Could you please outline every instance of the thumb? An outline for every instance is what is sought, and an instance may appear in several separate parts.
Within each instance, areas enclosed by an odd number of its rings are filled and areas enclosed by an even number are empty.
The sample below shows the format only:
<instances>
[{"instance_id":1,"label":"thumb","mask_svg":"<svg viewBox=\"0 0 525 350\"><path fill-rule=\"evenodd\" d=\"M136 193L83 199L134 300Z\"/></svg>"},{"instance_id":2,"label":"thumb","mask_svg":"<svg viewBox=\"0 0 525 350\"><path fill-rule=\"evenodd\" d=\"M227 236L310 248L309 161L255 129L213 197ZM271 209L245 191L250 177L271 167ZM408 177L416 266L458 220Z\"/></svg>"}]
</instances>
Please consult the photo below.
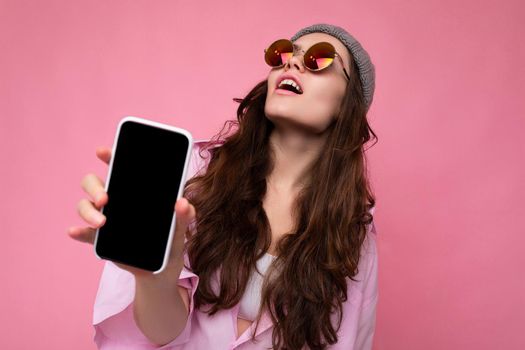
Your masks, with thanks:
<instances>
[{"instance_id":1,"label":"thumb","mask_svg":"<svg viewBox=\"0 0 525 350\"><path fill-rule=\"evenodd\" d=\"M186 233L188 226L195 216L195 208L190 204L186 198L180 198L175 205L175 218L176 222L172 248L171 253L171 261L179 261L181 256L184 249L184 242Z\"/></svg>"},{"instance_id":2,"label":"thumb","mask_svg":"<svg viewBox=\"0 0 525 350\"><path fill-rule=\"evenodd\" d=\"M194 206L190 204L186 198L183 197L177 200L175 207L176 217L176 231L182 230L183 234L190 223L195 217L195 210Z\"/></svg>"}]
</instances>

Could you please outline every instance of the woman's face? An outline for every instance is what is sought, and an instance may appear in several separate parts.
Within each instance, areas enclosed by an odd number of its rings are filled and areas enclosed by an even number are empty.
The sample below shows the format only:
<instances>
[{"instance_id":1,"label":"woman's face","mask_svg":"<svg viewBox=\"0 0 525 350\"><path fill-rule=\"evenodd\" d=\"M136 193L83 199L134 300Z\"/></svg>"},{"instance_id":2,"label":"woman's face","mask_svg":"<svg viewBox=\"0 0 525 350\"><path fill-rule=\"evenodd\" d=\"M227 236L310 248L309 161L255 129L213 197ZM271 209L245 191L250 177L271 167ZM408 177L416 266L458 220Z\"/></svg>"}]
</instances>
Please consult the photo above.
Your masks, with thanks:
<instances>
[{"instance_id":1,"label":"woman's face","mask_svg":"<svg viewBox=\"0 0 525 350\"><path fill-rule=\"evenodd\" d=\"M324 33L310 33L299 38L295 42L303 51L298 50L285 66L271 70L268 76L268 87L265 108L265 115L276 125L291 125L315 133L323 133L331 124L338 113L346 89L347 79L344 73L339 59L335 59L331 66L319 72L313 72L304 67L302 58L305 51L314 44L323 41L331 43L342 58L346 70L351 74L349 67L349 53L345 46L336 38ZM289 93L276 88L284 74L293 76L302 89L302 94Z\"/></svg>"}]
</instances>

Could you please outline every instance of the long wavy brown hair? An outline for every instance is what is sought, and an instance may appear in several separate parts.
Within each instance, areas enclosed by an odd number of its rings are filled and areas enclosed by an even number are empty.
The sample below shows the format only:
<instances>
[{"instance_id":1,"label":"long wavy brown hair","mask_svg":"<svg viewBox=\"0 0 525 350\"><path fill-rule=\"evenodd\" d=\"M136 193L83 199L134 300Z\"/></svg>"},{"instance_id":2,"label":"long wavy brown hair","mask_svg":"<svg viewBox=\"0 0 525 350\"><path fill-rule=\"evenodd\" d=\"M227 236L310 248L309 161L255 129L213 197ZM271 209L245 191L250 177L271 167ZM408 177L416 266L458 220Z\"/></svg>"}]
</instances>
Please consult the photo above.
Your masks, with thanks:
<instances>
[{"instance_id":1,"label":"long wavy brown hair","mask_svg":"<svg viewBox=\"0 0 525 350\"><path fill-rule=\"evenodd\" d=\"M263 283L262 304L256 321L258 326L263 310L267 310L274 324L272 339L275 349L300 349L306 346L312 349L323 349L339 340L337 335L342 319L342 304L348 299L347 284L357 275L361 248L366 235L366 225L371 224L373 218L368 210L376 204L367 176L365 145L372 137L377 143L377 137L369 125L366 117L367 112L355 61L351 58L351 73L339 114L328 130L329 134L324 148L312 167L315 171L295 200L293 209L294 229L277 242L277 257L268 270ZM266 80L260 82L242 99L233 99L239 103L236 121L228 121L208 145L211 154L208 167L204 173L189 180L184 194L196 208L195 234L189 236L187 248L191 268L200 280L194 299L195 305L212 315L222 309L229 309L239 303L257 260L263 256L270 246L271 236L269 221L263 208L263 201L267 188L267 178L272 171L273 153L269 143L269 137L274 127L264 112L268 84ZM255 342L255 331L252 336Z\"/></svg>"}]
</instances>

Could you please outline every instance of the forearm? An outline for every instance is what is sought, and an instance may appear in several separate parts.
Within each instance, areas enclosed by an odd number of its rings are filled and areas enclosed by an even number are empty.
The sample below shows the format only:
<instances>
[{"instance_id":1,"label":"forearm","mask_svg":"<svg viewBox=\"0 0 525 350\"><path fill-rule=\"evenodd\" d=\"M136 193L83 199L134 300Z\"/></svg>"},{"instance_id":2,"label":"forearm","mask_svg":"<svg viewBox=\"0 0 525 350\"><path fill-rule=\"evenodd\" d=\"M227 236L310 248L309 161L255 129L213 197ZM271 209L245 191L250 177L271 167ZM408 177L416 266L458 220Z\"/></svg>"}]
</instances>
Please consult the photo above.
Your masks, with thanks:
<instances>
[{"instance_id":1,"label":"forearm","mask_svg":"<svg viewBox=\"0 0 525 350\"><path fill-rule=\"evenodd\" d=\"M179 288L177 284L177 280L164 278L154 275L146 277L135 277L135 286L136 284L134 307L134 316L136 324L146 337L152 342L158 345L164 345L175 339L182 331L186 325L188 314L188 310L179 293Z\"/></svg>"}]
</instances>

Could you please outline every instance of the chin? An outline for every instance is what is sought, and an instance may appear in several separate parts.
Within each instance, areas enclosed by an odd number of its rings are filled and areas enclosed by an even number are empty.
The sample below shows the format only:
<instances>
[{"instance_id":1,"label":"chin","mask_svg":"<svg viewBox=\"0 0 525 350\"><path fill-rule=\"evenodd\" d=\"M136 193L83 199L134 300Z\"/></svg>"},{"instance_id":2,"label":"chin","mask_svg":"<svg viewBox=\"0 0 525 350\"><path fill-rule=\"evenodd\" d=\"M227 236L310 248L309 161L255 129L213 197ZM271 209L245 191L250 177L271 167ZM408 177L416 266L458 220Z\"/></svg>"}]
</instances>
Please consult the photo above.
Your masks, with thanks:
<instances>
[{"instance_id":1,"label":"chin","mask_svg":"<svg viewBox=\"0 0 525 350\"><path fill-rule=\"evenodd\" d=\"M282 102L267 100L264 111L266 116L271 120L276 119L298 119L300 113L298 113L297 108L293 108L288 104L283 104Z\"/></svg>"},{"instance_id":2,"label":"chin","mask_svg":"<svg viewBox=\"0 0 525 350\"><path fill-rule=\"evenodd\" d=\"M305 123L304 121L297 117L286 116L281 114L278 115L266 114L267 119L271 121L277 129L294 131L309 134L321 134L327 129L322 126L318 125L314 125L310 123Z\"/></svg>"},{"instance_id":3,"label":"chin","mask_svg":"<svg viewBox=\"0 0 525 350\"><path fill-rule=\"evenodd\" d=\"M273 106L268 106L268 104L265 108L265 114L267 118L275 124L282 122L298 120L298 116L287 108L283 108L283 105Z\"/></svg>"},{"instance_id":4,"label":"chin","mask_svg":"<svg viewBox=\"0 0 525 350\"><path fill-rule=\"evenodd\" d=\"M267 99L264 110L266 118L272 122L277 127L288 128L292 128L313 134L321 134L325 132L335 120L335 118L323 117L316 120L312 120L311 110L310 112L293 108L289 104L285 104ZM303 117L306 115L310 116L307 118Z\"/></svg>"}]
</instances>

